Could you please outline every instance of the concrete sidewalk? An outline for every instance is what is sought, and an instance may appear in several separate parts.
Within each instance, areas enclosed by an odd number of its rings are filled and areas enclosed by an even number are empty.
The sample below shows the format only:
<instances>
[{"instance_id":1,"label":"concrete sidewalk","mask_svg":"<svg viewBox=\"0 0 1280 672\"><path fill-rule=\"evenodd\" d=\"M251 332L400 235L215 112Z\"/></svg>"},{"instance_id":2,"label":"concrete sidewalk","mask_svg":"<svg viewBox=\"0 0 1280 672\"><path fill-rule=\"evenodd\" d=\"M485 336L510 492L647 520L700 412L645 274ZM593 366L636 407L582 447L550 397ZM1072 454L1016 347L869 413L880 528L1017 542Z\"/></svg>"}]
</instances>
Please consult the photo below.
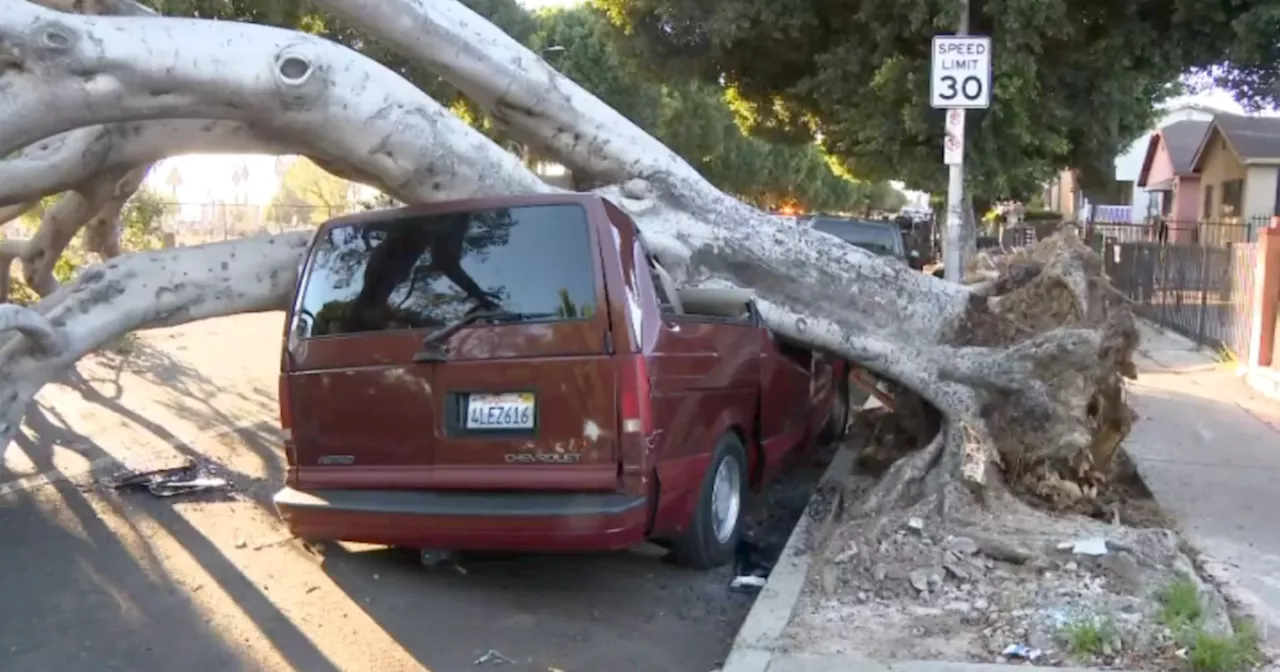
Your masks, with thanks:
<instances>
[{"instance_id":1,"label":"concrete sidewalk","mask_svg":"<svg viewBox=\"0 0 1280 672\"><path fill-rule=\"evenodd\" d=\"M1226 593L1255 615L1272 649L1280 640L1280 402L1266 397L1249 388L1227 365L1217 363L1209 352L1197 349L1190 341L1142 323L1142 341L1138 358L1139 379L1130 386L1130 402L1140 417L1125 445L1157 500L1183 523L1184 533L1206 562L1206 568L1224 587Z\"/></svg>"}]
</instances>

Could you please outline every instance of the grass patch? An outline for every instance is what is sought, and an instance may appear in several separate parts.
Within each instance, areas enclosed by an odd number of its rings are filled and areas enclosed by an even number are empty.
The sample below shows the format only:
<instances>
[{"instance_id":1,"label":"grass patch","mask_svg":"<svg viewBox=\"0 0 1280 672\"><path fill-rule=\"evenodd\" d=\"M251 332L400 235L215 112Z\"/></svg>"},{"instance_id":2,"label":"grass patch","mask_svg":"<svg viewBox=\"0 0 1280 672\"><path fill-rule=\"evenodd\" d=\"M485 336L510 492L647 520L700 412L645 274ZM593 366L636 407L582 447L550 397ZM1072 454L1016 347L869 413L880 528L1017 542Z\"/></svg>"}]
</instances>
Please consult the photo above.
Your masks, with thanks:
<instances>
[{"instance_id":1,"label":"grass patch","mask_svg":"<svg viewBox=\"0 0 1280 672\"><path fill-rule=\"evenodd\" d=\"M1252 669L1262 662L1258 635L1252 623L1246 620L1233 621L1233 633L1225 635L1217 635L1204 630L1204 608L1200 601L1197 585L1188 578L1179 578L1159 592L1158 597L1162 606L1161 619L1174 633L1180 646L1187 650L1187 660L1191 669L1197 672L1244 672Z\"/></svg>"},{"instance_id":2,"label":"grass patch","mask_svg":"<svg viewBox=\"0 0 1280 672\"><path fill-rule=\"evenodd\" d=\"M1106 618L1082 618L1065 625L1059 633L1069 653L1077 657L1084 656L1100 655L1120 637L1113 621Z\"/></svg>"},{"instance_id":3,"label":"grass patch","mask_svg":"<svg viewBox=\"0 0 1280 672\"><path fill-rule=\"evenodd\" d=\"M1159 592L1158 598L1162 606L1161 616L1163 623L1172 629L1177 631L1189 626L1198 626L1203 619L1203 610L1199 600L1198 588L1194 582L1187 578L1179 578Z\"/></svg>"},{"instance_id":4,"label":"grass patch","mask_svg":"<svg viewBox=\"0 0 1280 672\"><path fill-rule=\"evenodd\" d=\"M1194 631L1192 640L1188 649L1188 661L1195 672L1233 672L1252 669L1262 662L1256 630L1247 620L1234 623L1234 635L1224 636L1216 636L1199 629Z\"/></svg>"}]
</instances>

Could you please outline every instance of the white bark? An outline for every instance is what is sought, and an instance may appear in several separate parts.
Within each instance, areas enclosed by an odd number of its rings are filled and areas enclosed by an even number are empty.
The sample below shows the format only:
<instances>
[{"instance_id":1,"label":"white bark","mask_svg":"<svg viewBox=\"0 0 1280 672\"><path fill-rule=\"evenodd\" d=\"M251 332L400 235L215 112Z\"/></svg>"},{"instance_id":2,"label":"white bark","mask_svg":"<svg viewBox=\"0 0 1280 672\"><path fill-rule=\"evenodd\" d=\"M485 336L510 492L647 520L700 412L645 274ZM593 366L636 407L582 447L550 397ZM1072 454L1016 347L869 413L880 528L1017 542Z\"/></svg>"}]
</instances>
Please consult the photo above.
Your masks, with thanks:
<instances>
[{"instance_id":1,"label":"white bark","mask_svg":"<svg viewBox=\"0 0 1280 672\"><path fill-rule=\"evenodd\" d=\"M462 4L453 0L317 0L316 5L384 40L445 79L486 110L496 120L506 125L520 141L540 148L579 173L586 173L600 184L619 183L636 177L656 181L663 175L698 194L714 187L675 153L567 77L554 70L544 60Z\"/></svg>"},{"instance_id":2,"label":"white bark","mask_svg":"<svg viewBox=\"0 0 1280 672\"><path fill-rule=\"evenodd\" d=\"M0 305L8 302L11 283L12 264L26 248L27 240L5 239L0 239ZM0 343L4 338L0 336Z\"/></svg>"},{"instance_id":3,"label":"white bark","mask_svg":"<svg viewBox=\"0 0 1280 672\"><path fill-rule=\"evenodd\" d=\"M517 136L600 183L616 183L600 191L633 215L653 249L686 285L739 285L756 289L768 325L781 333L844 355L918 392L946 414L948 431L938 473L967 475L979 483L990 448L1034 459L1078 455L1091 442L1085 412L1096 383L1106 375L1103 336L1090 326L1066 331L1042 320L1021 337L1018 324L999 314L1017 300L994 301L745 206L711 186L684 161L505 35L453 0L316 0L323 6L398 46L479 102ZM88 126L191 117L253 125L252 137L265 137L310 155L337 173L363 175L405 203L488 194L553 191L511 156L390 71L345 48L302 34L241 23L72 16L44 10L19 0L0 0L0 36L17 45L21 67L5 72L0 92L0 151L6 154L46 137ZM115 335L142 326L282 306L297 266L302 238L265 239L114 260L49 297L37 307L69 344L59 356L29 354L21 340L0 341L1 407L10 427L46 375ZM1040 292L1062 287L1081 314L1097 324L1101 310L1079 241L1067 240L1046 259ZM935 464L927 451L899 470L904 478ZM93 129L66 133L59 148L89 138ZM131 151L127 143L114 150L140 159L146 143ZM108 9L128 0L96 0Z\"/></svg>"},{"instance_id":4,"label":"white bark","mask_svg":"<svg viewBox=\"0 0 1280 672\"><path fill-rule=\"evenodd\" d=\"M251 124L237 121L218 121L198 119L162 119L77 128L30 145L15 157L0 162L0 206L38 199L44 195L72 189L102 173L124 170L185 153L289 153L294 149L268 139Z\"/></svg>"},{"instance_id":5,"label":"white bark","mask_svg":"<svg viewBox=\"0 0 1280 672\"><path fill-rule=\"evenodd\" d=\"M284 306L295 283L301 253L310 237L308 233L293 233L120 257L86 269L76 280L41 301L32 309L0 305L0 333L12 328L35 339L0 339L0 441L6 446L32 398L42 385L63 373L74 361L119 335L140 328L165 326L234 313L276 310Z\"/></svg>"},{"instance_id":6,"label":"white bark","mask_svg":"<svg viewBox=\"0 0 1280 672\"><path fill-rule=\"evenodd\" d=\"M24 214L36 206L36 202L32 201L28 202L18 202L4 205L0 205L0 227Z\"/></svg>"},{"instance_id":7,"label":"white bark","mask_svg":"<svg viewBox=\"0 0 1280 672\"><path fill-rule=\"evenodd\" d=\"M121 254L120 239L122 232L121 212L126 204L138 190L153 166L149 164L128 170L117 183L112 193L105 200L97 214L88 221L84 228L84 246L86 250L97 254L104 259L112 258Z\"/></svg>"},{"instance_id":8,"label":"white bark","mask_svg":"<svg viewBox=\"0 0 1280 672\"><path fill-rule=\"evenodd\" d=\"M111 202L127 173L113 172L102 175L74 191L67 192L51 207L43 215L40 226L35 234L26 244L19 257L23 261L24 281L40 296L48 295L56 289L57 283L53 273L57 261L77 233Z\"/></svg>"},{"instance_id":9,"label":"white bark","mask_svg":"<svg viewBox=\"0 0 1280 672\"><path fill-rule=\"evenodd\" d=\"M0 108L9 111L0 130L0 153L11 153L46 137L76 128L112 122L201 116L212 119L255 121L267 132L315 147L317 158L376 177L390 193L437 199L516 191L551 191L518 161L393 72L341 46L304 34L244 23L165 18L154 20L71 15L50 11L21 0L5 0L0 3L0 29L17 45L27 68L6 74L7 87L0 89Z\"/></svg>"}]
</instances>

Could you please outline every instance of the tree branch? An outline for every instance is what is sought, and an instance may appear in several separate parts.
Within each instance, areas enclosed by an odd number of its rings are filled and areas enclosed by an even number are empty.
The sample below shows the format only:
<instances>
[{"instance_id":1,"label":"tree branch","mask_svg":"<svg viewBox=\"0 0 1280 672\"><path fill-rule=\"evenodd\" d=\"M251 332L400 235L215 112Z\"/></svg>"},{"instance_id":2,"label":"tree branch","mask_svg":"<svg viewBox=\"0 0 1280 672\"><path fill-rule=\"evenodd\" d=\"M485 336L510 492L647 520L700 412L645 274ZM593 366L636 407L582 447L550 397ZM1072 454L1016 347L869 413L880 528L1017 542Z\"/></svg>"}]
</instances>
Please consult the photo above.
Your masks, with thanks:
<instances>
[{"instance_id":1,"label":"tree branch","mask_svg":"<svg viewBox=\"0 0 1280 672\"><path fill-rule=\"evenodd\" d=\"M289 153L292 148L265 137L252 123L195 119L159 119L77 128L30 145L15 157L0 162L0 206L37 199L45 195L71 189L102 173L116 171L156 162L169 157L189 153Z\"/></svg>"},{"instance_id":2,"label":"tree branch","mask_svg":"<svg viewBox=\"0 0 1280 672\"><path fill-rule=\"evenodd\" d=\"M10 239L0 240L0 304L8 302L11 282L12 265L15 259L19 258L27 244L27 240Z\"/></svg>"},{"instance_id":3,"label":"tree branch","mask_svg":"<svg viewBox=\"0 0 1280 672\"><path fill-rule=\"evenodd\" d=\"M307 140L323 160L347 164L378 179L380 186L403 200L433 200L510 192L554 192L513 157L392 71L344 47L301 33L244 23L165 18L163 30L148 29L151 22L125 18L69 15L47 10L21 0L1 0L0 37L18 45L24 67L5 73L6 88L0 89L0 106L9 112L0 131L0 152L9 153L42 138L72 129L104 123L201 115L216 119L260 121L266 132ZM230 53L224 45L237 44Z\"/></svg>"},{"instance_id":4,"label":"tree branch","mask_svg":"<svg viewBox=\"0 0 1280 672\"><path fill-rule=\"evenodd\" d=\"M117 184L112 195L106 201L99 212L85 225L84 242L85 250L98 254L104 259L112 258L121 254L120 239L122 231L121 214L124 206L140 187L153 165L148 164L131 170L123 176Z\"/></svg>"},{"instance_id":5,"label":"tree branch","mask_svg":"<svg viewBox=\"0 0 1280 672\"><path fill-rule=\"evenodd\" d=\"M567 77L560 74L538 56L457 0L316 0L316 4L336 16L384 40L451 83L511 131L517 140L537 147L577 171L587 173L599 183L618 183L632 178L665 175L685 183L698 192L718 191L673 151Z\"/></svg>"},{"instance_id":6,"label":"tree branch","mask_svg":"<svg viewBox=\"0 0 1280 672\"><path fill-rule=\"evenodd\" d=\"M15 331L26 337L47 357L58 357L63 355L67 345L65 333L35 310L11 304L0 304L0 334L9 331Z\"/></svg>"}]
</instances>

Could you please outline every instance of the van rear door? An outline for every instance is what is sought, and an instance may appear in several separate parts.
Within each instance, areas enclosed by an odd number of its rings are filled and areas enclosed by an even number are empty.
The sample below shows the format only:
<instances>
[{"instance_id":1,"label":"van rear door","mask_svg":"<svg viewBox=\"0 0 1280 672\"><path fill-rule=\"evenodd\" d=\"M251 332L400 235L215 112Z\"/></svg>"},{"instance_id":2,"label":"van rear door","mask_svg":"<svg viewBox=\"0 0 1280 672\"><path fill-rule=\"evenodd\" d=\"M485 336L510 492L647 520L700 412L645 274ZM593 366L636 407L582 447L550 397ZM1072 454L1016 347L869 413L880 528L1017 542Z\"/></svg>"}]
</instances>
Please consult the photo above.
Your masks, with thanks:
<instances>
[{"instance_id":1,"label":"van rear door","mask_svg":"<svg viewBox=\"0 0 1280 672\"><path fill-rule=\"evenodd\" d=\"M617 481L614 375L607 351L609 323L598 243L583 205L573 202L439 212L404 210L333 227L317 241L295 311L291 388L295 447L298 465L325 465L322 483L300 471L300 485L438 488L483 489L614 489ZM424 348L424 338L452 332Z\"/></svg>"},{"instance_id":2,"label":"van rear door","mask_svg":"<svg viewBox=\"0 0 1280 672\"><path fill-rule=\"evenodd\" d=\"M488 235L502 239L463 257L460 270L493 297L494 307L512 315L495 322L484 321L460 330L448 340L445 360L435 366L434 388L441 397L433 452L443 487L593 490L614 490L617 486L615 374L608 349L610 327L598 231L590 225L586 207L577 203L514 207L487 215L501 232Z\"/></svg>"}]
</instances>

